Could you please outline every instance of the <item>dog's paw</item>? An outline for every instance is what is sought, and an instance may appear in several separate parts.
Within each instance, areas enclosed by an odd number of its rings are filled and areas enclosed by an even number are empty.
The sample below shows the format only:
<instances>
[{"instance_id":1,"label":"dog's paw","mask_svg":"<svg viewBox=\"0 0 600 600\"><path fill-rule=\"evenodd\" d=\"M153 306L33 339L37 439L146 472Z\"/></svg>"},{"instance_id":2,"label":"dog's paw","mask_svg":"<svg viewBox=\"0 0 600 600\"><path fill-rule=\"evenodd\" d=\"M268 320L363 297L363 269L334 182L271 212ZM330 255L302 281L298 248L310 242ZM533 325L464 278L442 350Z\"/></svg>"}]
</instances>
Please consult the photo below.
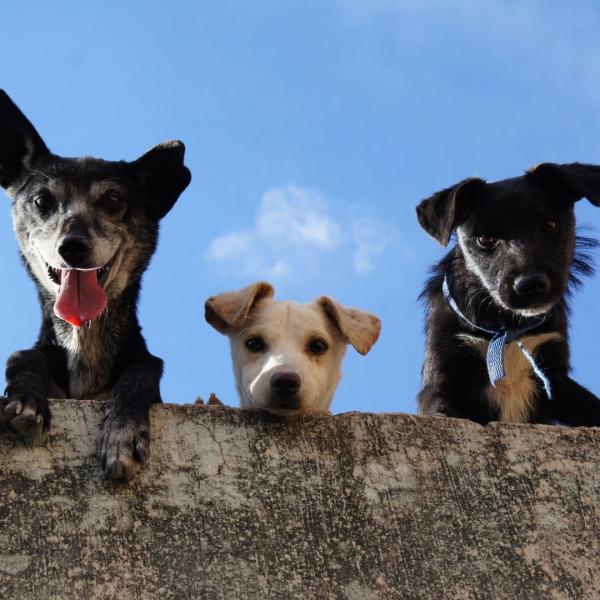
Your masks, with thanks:
<instances>
[{"instance_id":1,"label":"dog's paw","mask_svg":"<svg viewBox=\"0 0 600 600\"><path fill-rule=\"evenodd\" d=\"M196 400L194 404L195 406L199 406L212 408L219 407L225 407L222 401L218 398L214 392L210 392L209 400L205 403L204 399L199 396Z\"/></svg>"},{"instance_id":2,"label":"dog's paw","mask_svg":"<svg viewBox=\"0 0 600 600\"><path fill-rule=\"evenodd\" d=\"M101 452L101 459L105 477L114 480L130 480L137 475L145 463L148 455L150 438L148 423L141 423L126 417L113 416L109 414L104 422Z\"/></svg>"},{"instance_id":3,"label":"dog's paw","mask_svg":"<svg viewBox=\"0 0 600 600\"><path fill-rule=\"evenodd\" d=\"M42 437L43 433L48 430L51 418L47 398L33 393L25 393L11 396L3 400L2 404L3 418L9 422L11 427L23 437L32 442L39 441Z\"/></svg>"},{"instance_id":4,"label":"dog's paw","mask_svg":"<svg viewBox=\"0 0 600 600\"><path fill-rule=\"evenodd\" d=\"M207 403L207 405L214 407L223 407L225 406L222 401L218 398L214 392L210 394L209 399Z\"/></svg>"}]
</instances>

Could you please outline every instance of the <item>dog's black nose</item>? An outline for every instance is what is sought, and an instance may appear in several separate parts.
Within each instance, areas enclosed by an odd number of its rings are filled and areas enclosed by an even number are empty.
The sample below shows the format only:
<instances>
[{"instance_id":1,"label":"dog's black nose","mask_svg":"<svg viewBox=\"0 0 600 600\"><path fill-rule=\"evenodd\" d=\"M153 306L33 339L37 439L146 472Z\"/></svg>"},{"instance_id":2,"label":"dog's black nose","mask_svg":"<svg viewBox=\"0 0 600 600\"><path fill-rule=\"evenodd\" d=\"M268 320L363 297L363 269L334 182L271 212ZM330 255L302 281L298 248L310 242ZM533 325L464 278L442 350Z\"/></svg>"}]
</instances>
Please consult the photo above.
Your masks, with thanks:
<instances>
[{"instance_id":1,"label":"dog's black nose","mask_svg":"<svg viewBox=\"0 0 600 600\"><path fill-rule=\"evenodd\" d=\"M550 289L551 283L547 275L540 273L534 273L517 277L513 283L513 287L516 293L521 297L532 301L543 298Z\"/></svg>"},{"instance_id":2,"label":"dog's black nose","mask_svg":"<svg viewBox=\"0 0 600 600\"><path fill-rule=\"evenodd\" d=\"M63 239L58 249L58 251L61 256L70 266L77 267L83 266L84 261L87 259L91 251L91 243L85 236L78 234L69 234Z\"/></svg>"},{"instance_id":3,"label":"dog's black nose","mask_svg":"<svg viewBox=\"0 0 600 600\"><path fill-rule=\"evenodd\" d=\"M272 392L279 397L288 397L295 396L301 388L301 379L296 373L290 372L280 372L274 374L270 379L270 387Z\"/></svg>"}]
</instances>

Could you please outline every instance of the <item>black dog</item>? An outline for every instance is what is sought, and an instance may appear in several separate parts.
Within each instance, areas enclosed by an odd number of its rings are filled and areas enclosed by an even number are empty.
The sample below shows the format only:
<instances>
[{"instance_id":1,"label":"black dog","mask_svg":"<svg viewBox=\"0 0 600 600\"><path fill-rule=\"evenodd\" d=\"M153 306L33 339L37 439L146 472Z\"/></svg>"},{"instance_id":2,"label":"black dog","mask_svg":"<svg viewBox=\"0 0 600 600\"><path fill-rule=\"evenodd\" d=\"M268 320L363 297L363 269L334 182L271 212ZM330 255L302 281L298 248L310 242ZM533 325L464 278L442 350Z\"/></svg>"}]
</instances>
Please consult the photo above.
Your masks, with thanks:
<instances>
[{"instance_id":1,"label":"black dog","mask_svg":"<svg viewBox=\"0 0 600 600\"><path fill-rule=\"evenodd\" d=\"M168 142L155 147L134 162L110 162L92 158L64 158L52 154L29 121L4 92L0 90L0 183L11 197L14 227L24 262L38 289L43 316L39 338L33 349L13 353L6 366L7 399L4 413L13 428L25 437L36 437L51 425L47 398L115 398L104 422L101 456L107 478L132 478L147 458L149 439L149 407L160 400L159 383L162 373L162 361L148 352L135 312L141 277L156 247L159 220L169 211L192 177L183 163L184 147L181 142Z\"/></svg>"},{"instance_id":2,"label":"black dog","mask_svg":"<svg viewBox=\"0 0 600 600\"><path fill-rule=\"evenodd\" d=\"M568 317L567 299L570 288L579 283L579 276L593 272L586 250L596 245L596 241L575 236L574 202L584 197L600 207L600 167L580 164L561 165L546 163L531 170L523 176L491 183L475 178L465 180L422 201L416 209L422 227L445 247L455 229L458 243L436 267L421 296L427 301L427 344L419 406L421 414L467 418L483 424L496 420L519 422L561 422L573 425L600 425L600 399L569 378Z\"/></svg>"}]
</instances>

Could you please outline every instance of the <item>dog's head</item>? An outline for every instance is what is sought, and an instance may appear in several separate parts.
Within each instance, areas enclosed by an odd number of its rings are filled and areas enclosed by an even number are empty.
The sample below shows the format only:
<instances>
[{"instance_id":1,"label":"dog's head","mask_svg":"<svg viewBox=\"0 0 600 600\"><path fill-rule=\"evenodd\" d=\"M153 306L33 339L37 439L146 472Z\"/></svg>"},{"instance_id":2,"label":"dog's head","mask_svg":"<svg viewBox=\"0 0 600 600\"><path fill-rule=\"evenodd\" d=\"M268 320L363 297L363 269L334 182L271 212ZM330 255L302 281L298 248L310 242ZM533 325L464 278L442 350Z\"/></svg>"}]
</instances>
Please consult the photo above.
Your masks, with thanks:
<instances>
[{"instance_id":1,"label":"dog's head","mask_svg":"<svg viewBox=\"0 0 600 600\"><path fill-rule=\"evenodd\" d=\"M325 295L307 304L273 300L274 290L269 283L260 282L235 292L224 293L208 299L205 305L205 318L216 330L230 338L234 370L242 407L263 409L282 416L327 410L341 376L340 367L348 342L362 355L367 354L379 336L381 322L376 316L359 310L345 308Z\"/></svg>"},{"instance_id":2,"label":"dog's head","mask_svg":"<svg viewBox=\"0 0 600 600\"><path fill-rule=\"evenodd\" d=\"M166 142L155 147L133 162L103 160L91 158L64 158L51 153L33 126L4 92L0 90L0 184L13 200L13 221L21 252L30 271L40 284L42 293L47 301L54 301L55 314L77 326L98 316L110 300L118 297L129 286L138 280L155 248L159 221L170 209L191 180L190 171L183 165L184 145L178 141Z\"/></svg>"},{"instance_id":3,"label":"dog's head","mask_svg":"<svg viewBox=\"0 0 600 600\"><path fill-rule=\"evenodd\" d=\"M421 227L443 245L447 245L454 230L468 270L475 274L497 304L506 309L524 316L531 316L547 312L566 292L575 249L575 231L574 202L586 196L596 206L600 206L600 167L593 165L544 163L530 170L523 176L491 183L477 178L468 179L435 194L418 205L417 214Z\"/></svg>"}]
</instances>

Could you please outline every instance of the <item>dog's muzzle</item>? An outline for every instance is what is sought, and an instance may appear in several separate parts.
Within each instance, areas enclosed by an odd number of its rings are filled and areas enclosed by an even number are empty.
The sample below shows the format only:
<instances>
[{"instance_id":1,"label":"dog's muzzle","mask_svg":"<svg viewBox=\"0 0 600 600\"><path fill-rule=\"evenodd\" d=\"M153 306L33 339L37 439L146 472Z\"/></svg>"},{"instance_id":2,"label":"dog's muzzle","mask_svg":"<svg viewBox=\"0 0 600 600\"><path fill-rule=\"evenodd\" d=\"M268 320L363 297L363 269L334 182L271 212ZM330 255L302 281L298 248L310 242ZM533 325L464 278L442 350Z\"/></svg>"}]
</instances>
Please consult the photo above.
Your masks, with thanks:
<instances>
[{"instance_id":1,"label":"dog's muzzle","mask_svg":"<svg viewBox=\"0 0 600 600\"><path fill-rule=\"evenodd\" d=\"M89 265L93 252L92 243L86 235L71 232L65 236L58 247L58 252L67 265L67 268L55 268L46 263L49 278L59 287L54 304L54 311L57 316L75 327L79 327L85 323L94 320L105 310L108 300L104 286L108 277L114 257L107 263L101 266Z\"/></svg>"}]
</instances>

